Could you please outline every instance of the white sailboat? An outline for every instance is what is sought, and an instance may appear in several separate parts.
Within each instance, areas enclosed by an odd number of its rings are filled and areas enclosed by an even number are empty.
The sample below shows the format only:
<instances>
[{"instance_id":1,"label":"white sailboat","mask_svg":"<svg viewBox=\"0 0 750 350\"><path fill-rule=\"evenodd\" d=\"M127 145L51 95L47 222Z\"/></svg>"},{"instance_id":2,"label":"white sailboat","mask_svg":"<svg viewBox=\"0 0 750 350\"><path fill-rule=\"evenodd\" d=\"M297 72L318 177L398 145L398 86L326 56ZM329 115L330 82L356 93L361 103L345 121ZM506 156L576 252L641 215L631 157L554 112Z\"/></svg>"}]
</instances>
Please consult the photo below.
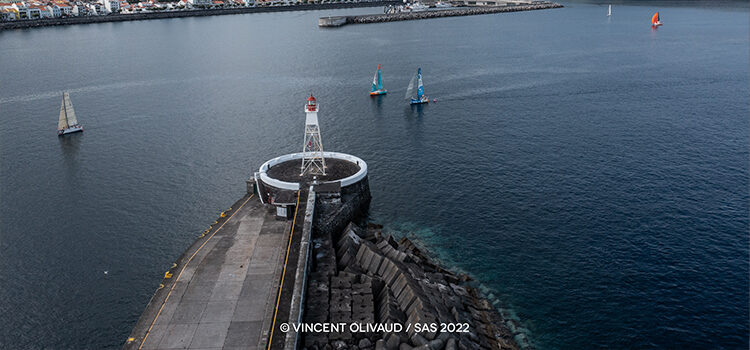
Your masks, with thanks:
<instances>
[{"instance_id":1,"label":"white sailboat","mask_svg":"<svg viewBox=\"0 0 750 350\"><path fill-rule=\"evenodd\" d=\"M72 103L69 96L68 92L64 92L61 106L58 124L58 136L71 133L79 132L83 132L83 127L78 123Z\"/></svg>"},{"instance_id":2,"label":"white sailboat","mask_svg":"<svg viewBox=\"0 0 750 350\"><path fill-rule=\"evenodd\" d=\"M413 105L429 103L429 98L424 94L423 81L422 82L421 66L418 70L417 74L411 81L407 89L406 97L410 99L410 104ZM417 89L416 98L412 95L415 81L417 84Z\"/></svg>"},{"instance_id":3,"label":"white sailboat","mask_svg":"<svg viewBox=\"0 0 750 350\"><path fill-rule=\"evenodd\" d=\"M607 15L608 17L612 15L611 14L612 8L611 3L608 8L608 12Z\"/></svg>"}]
</instances>

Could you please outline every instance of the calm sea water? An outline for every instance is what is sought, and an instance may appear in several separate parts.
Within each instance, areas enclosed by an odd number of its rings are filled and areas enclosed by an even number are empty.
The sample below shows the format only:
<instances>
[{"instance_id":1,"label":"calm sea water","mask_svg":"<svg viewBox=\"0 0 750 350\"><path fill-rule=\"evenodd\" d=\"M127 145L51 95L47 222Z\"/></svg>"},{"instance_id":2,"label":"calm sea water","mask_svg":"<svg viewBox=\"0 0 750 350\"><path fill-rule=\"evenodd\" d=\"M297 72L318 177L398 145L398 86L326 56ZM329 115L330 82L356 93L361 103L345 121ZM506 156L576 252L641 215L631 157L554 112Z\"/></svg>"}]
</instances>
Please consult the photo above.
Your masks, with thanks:
<instances>
[{"instance_id":1,"label":"calm sea water","mask_svg":"<svg viewBox=\"0 0 750 350\"><path fill-rule=\"evenodd\" d=\"M625 348L748 348L748 218L749 12L746 4L716 7L640 2L615 5L610 19L603 4L567 3L565 9L317 29L317 16L374 12L380 9L277 13L102 24L0 32L0 349L70 348L81 349L119 348L170 265L213 219L243 194L245 180L265 159L301 149L304 100L311 91L319 98L325 148L352 153L368 161L373 195L372 218L397 233L418 239L448 265L472 274L506 312L519 318L533 344L542 349ZM86 132L61 139L54 133L62 90L68 90ZM418 66L423 68L426 93L439 101L420 108L408 108L403 95ZM380 62L389 94L376 100L367 96L373 72ZM650 15L659 10L666 25L652 31Z\"/></svg>"}]
</instances>

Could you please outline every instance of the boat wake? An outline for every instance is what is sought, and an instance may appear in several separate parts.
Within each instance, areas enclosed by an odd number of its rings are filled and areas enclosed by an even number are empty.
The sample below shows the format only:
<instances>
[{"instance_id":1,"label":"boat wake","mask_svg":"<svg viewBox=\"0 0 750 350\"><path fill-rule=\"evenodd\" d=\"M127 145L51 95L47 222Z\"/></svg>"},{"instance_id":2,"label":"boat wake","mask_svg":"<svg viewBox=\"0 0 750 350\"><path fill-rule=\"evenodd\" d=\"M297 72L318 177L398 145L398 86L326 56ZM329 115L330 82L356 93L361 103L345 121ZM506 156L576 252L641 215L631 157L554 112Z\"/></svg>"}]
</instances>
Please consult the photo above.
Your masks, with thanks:
<instances>
[{"instance_id":1,"label":"boat wake","mask_svg":"<svg viewBox=\"0 0 750 350\"><path fill-rule=\"evenodd\" d=\"M160 79L122 82L109 84L93 85L76 88L64 89L70 93L89 93L103 90L116 89L123 89L148 86L168 85L178 83L185 83L193 81L211 80L224 79L228 77L214 77L205 76L201 77L196 77L181 79ZM55 98L59 96L59 90L51 90L33 94L12 96L0 98L0 104L35 101L39 100Z\"/></svg>"},{"instance_id":2,"label":"boat wake","mask_svg":"<svg viewBox=\"0 0 750 350\"><path fill-rule=\"evenodd\" d=\"M472 90L465 90L461 92L440 96L440 101L460 100L464 99L479 98L489 94L493 94L501 92L528 89L559 82L550 80L548 81L544 81L529 83L520 83L501 86L471 89Z\"/></svg>"}]
</instances>

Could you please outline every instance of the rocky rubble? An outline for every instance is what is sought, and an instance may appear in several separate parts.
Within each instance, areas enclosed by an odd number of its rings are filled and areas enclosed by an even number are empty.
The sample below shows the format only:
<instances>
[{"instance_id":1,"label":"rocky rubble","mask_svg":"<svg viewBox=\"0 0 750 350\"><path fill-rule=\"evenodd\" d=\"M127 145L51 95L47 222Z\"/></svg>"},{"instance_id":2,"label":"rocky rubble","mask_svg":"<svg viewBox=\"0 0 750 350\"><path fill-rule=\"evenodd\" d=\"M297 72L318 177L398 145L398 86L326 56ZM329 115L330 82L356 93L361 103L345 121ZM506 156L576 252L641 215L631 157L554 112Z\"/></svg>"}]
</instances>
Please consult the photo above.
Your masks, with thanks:
<instances>
[{"instance_id":1,"label":"rocky rubble","mask_svg":"<svg viewBox=\"0 0 750 350\"><path fill-rule=\"evenodd\" d=\"M402 324L403 328L400 332L371 330L367 332L351 332L348 328L339 332L309 332L302 335L304 348L312 350L328 349L397 350L518 349L512 333L505 325L501 316L477 290L467 284L468 277L452 273L435 264L410 241L404 237L397 241L389 235L383 234L380 226L370 225L366 230L350 223L341 234L335 236L314 232L313 264L309 276L303 322L310 323ZM465 332L441 330L440 323L466 325ZM415 330L417 324L422 325L437 324L433 328Z\"/></svg>"}]
</instances>

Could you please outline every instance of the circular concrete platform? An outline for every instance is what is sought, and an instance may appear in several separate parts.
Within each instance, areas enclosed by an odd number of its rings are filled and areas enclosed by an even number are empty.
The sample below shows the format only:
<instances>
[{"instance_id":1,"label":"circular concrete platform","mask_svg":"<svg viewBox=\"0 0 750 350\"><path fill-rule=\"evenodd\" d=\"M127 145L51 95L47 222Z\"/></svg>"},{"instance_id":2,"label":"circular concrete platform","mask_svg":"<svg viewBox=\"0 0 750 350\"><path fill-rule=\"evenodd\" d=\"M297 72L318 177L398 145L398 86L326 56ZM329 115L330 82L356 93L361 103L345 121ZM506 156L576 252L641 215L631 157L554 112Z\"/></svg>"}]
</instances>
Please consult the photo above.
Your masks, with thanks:
<instances>
[{"instance_id":1,"label":"circular concrete platform","mask_svg":"<svg viewBox=\"0 0 750 350\"><path fill-rule=\"evenodd\" d=\"M313 179L312 175L300 176L300 166L305 153L294 153L285 155L269 160L260 167L259 172L261 181L265 184L279 189L294 190L299 189L301 183L310 183ZM367 177L367 164L360 158L347 154L335 152L323 152L326 164L326 175L316 175L318 182L323 183L340 181L341 187L352 185Z\"/></svg>"},{"instance_id":2,"label":"circular concrete platform","mask_svg":"<svg viewBox=\"0 0 750 350\"><path fill-rule=\"evenodd\" d=\"M313 181L313 175L300 176L302 158L285 161L274 165L268 169L267 174L269 177L283 181L288 182ZM336 181L354 175L361 168L356 164L346 160L335 158L325 158L326 170L326 175L316 175L317 180L322 181Z\"/></svg>"}]
</instances>

